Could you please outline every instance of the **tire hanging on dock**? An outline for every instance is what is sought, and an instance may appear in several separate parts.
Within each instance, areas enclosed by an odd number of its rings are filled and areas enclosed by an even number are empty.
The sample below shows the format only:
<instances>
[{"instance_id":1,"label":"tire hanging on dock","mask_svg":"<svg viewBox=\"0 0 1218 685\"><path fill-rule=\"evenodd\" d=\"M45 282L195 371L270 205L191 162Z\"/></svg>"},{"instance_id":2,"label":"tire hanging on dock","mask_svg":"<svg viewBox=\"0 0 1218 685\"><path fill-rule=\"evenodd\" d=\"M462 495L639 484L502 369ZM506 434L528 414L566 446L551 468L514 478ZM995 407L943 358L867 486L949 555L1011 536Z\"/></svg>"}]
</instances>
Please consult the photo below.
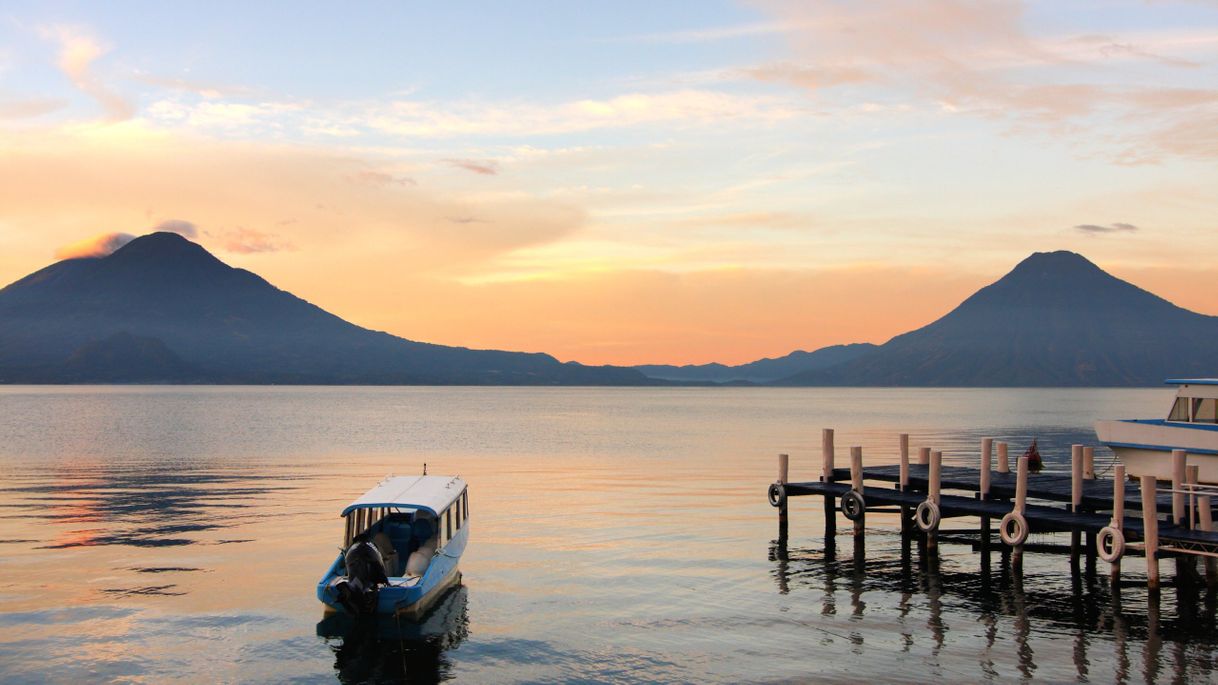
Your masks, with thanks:
<instances>
[{"instance_id":1,"label":"tire hanging on dock","mask_svg":"<svg viewBox=\"0 0 1218 685\"><path fill-rule=\"evenodd\" d=\"M768 498L771 505L775 507L779 507L785 505L787 497L783 483L774 482L768 489Z\"/></svg>"},{"instance_id":2,"label":"tire hanging on dock","mask_svg":"<svg viewBox=\"0 0 1218 685\"><path fill-rule=\"evenodd\" d=\"M858 521L863 518L866 510L865 500L861 493L854 490L850 490L842 495L840 502L840 510L847 519L851 521Z\"/></svg>"},{"instance_id":3,"label":"tire hanging on dock","mask_svg":"<svg viewBox=\"0 0 1218 685\"><path fill-rule=\"evenodd\" d=\"M927 533L936 531L941 521L941 512L939 507L933 500L925 500L919 504L914 513L914 520L919 529Z\"/></svg>"},{"instance_id":4,"label":"tire hanging on dock","mask_svg":"<svg viewBox=\"0 0 1218 685\"><path fill-rule=\"evenodd\" d=\"M1097 533L1095 542L1098 556L1105 562L1114 563L1120 560L1124 554L1125 542L1122 530L1113 526L1106 526Z\"/></svg>"},{"instance_id":5,"label":"tire hanging on dock","mask_svg":"<svg viewBox=\"0 0 1218 685\"><path fill-rule=\"evenodd\" d=\"M1027 520L1021 512L1013 511L1004 516L999 525L999 533L1000 537L1004 543L1010 546L1015 546L1022 545L1026 540L1029 534L1029 528Z\"/></svg>"}]
</instances>

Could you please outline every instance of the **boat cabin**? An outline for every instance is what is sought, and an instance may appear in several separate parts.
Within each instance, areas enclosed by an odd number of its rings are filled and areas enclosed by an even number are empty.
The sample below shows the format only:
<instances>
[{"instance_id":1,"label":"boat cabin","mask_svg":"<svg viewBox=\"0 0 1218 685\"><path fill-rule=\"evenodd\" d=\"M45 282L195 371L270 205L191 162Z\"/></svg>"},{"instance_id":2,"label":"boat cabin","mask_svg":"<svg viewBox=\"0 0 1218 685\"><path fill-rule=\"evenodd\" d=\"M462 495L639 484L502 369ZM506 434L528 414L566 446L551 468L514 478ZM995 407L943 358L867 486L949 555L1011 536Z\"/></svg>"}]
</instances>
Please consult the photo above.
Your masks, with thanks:
<instances>
[{"instance_id":1,"label":"boat cabin","mask_svg":"<svg viewBox=\"0 0 1218 685\"><path fill-rule=\"evenodd\" d=\"M460 477L438 476L391 476L383 480L344 509L341 514L345 521L342 549L346 550L356 539L367 540L377 547L385 564L386 575L391 578L418 578L424 575L435 556L445 551L446 547L465 527L469 518L467 485Z\"/></svg>"},{"instance_id":2,"label":"boat cabin","mask_svg":"<svg viewBox=\"0 0 1218 685\"><path fill-rule=\"evenodd\" d=\"M1167 422L1203 424L1218 424L1218 379L1169 379L1166 383L1179 385L1176 398L1167 418Z\"/></svg>"}]
</instances>

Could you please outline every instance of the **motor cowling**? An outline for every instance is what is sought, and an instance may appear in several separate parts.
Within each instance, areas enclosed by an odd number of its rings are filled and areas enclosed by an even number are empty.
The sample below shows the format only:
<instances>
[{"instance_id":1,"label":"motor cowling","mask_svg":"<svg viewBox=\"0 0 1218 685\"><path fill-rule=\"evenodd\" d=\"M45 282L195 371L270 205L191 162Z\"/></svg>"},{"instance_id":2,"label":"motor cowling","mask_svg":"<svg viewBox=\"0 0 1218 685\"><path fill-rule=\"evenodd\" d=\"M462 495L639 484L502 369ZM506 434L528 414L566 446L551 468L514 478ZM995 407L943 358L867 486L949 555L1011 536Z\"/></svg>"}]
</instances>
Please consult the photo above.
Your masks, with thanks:
<instances>
[{"instance_id":1,"label":"motor cowling","mask_svg":"<svg viewBox=\"0 0 1218 685\"><path fill-rule=\"evenodd\" d=\"M379 586L388 582L384 560L375 545L365 539L358 539L347 548L344 558L347 574L334 580L332 584L339 601L351 614L357 615L372 614L376 612L379 593Z\"/></svg>"}]
</instances>

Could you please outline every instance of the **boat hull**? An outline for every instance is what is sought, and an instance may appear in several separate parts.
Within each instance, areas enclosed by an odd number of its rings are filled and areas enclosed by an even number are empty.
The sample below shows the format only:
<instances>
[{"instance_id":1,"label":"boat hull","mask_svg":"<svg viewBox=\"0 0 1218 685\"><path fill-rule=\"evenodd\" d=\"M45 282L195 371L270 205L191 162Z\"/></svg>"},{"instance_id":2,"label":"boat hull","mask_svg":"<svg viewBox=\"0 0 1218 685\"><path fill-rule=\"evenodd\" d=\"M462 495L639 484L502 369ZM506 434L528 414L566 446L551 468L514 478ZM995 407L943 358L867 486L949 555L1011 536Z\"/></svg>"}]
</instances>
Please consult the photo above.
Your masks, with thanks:
<instances>
[{"instance_id":1,"label":"boat hull","mask_svg":"<svg viewBox=\"0 0 1218 685\"><path fill-rule=\"evenodd\" d=\"M444 547L436 552L425 572L417 581L409 584L406 578L390 578L390 583L379 588L376 613L382 615L393 615L410 620L418 620L443 596L448 589L460 583L462 578L459 562L468 539L469 529L468 525L462 527ZM346 613L333 588L332 581L342 575L344 558L340 554L317 586L317 597L331 610Z\"/></svg>"},{"instance_id":2,"label":"boat hull","mask_svg":"<svg viewBox=\"0 0 1218 685\"><path fill-rule=\"evenodd\" d=\"M1172 450L1181 449L1187 451L1187 464L1199 466L1199 482L1218 483L1218 426L1179 425L1159 420L1106 420L1097 422L1095 426L1097 438L1111 449L1125 466L1128 476L1152 475L1161 480L1170 480L1172 476Z\"/></svg>"}]
</instances>

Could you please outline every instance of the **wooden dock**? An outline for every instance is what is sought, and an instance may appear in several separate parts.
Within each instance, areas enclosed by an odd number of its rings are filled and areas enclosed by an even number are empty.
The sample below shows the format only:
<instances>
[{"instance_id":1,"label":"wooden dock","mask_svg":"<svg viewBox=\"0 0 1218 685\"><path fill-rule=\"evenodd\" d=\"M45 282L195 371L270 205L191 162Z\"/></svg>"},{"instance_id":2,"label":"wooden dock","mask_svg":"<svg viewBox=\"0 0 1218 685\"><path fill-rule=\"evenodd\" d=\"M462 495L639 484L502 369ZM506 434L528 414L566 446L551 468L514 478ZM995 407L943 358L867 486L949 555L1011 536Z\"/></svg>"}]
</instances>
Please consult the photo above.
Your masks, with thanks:
<instances>
[{"instance_id":1,"label":"wooden dock","mask_svg":"<svg viewBox=\"0 0 1218 685\"><path fill-rule=\"evenodd\" d=\"M1112 479L1096 478L1092 449L1076 444L1071 451L1071 474L1030 474L1026 457L1019 458L1012 473L1005 444L983 439L975 467L942 464L942 453L921 447L913 464L907 435L900 435L898 464L864 466L861 447L850 447L850 468L837 468L833 429L823 430L821 476L814 481L790 481L788 455L779 455L779 477L769 488L770 503L779 509L780 537L785 538L789 519L788 498L819 495L824 500L826 541L835 536L838 510L852 523L856 540L865 536L867 511L899 512L902 534L921 537L932 549L937 543L940 524L944 519L966 517L979 519L980 548L987 556L994 542L991 521L998 521L998 539L1009 548L1012 563L1020 564L1028 535L1038 533L1071 532L1071 567L1077 571L1080 555L1085 555L1091 570L1097 557L1110 564L1113 581L1119 580L1122 558L1131 551L1146 557L1148 588L1158 590L1160 558L1177 557L1177 576L1189 581L1199 577L1194 560L1205 559L1205 579L1218 586L1218 534L1213 527L1218 488L1197 483L1197 467L1187 465L1187 454L1178 449L1173 455L1173 478L1170 486L1147 476L1134 481L1125 479L1124 467L1116 463Z\"/></svg>"}]
</instances>

